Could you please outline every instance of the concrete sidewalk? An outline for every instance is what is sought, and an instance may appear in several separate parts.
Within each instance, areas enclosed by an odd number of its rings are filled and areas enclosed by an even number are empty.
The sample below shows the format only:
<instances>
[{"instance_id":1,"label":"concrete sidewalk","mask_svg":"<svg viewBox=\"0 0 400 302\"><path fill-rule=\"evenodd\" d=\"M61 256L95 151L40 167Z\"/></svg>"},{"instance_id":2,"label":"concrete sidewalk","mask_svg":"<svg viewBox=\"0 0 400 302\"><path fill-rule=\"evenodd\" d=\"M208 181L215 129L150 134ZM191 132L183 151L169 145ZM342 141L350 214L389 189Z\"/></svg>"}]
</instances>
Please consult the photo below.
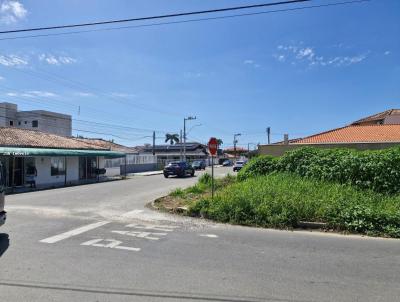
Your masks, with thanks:
<instances>
[{"instance_id":1,"label":"concrete sidewalk","mask_svg":"<svg viewBox=\"0 0 400 302\"><path fill-rule=\"evenodd\" d=\"M135 176L147 176L158 175L163 174L163 171L161 170L157 170L159 171L152 171L142 172L130 173L127 175L128 177Z\"/></svg>"}]
</instances>

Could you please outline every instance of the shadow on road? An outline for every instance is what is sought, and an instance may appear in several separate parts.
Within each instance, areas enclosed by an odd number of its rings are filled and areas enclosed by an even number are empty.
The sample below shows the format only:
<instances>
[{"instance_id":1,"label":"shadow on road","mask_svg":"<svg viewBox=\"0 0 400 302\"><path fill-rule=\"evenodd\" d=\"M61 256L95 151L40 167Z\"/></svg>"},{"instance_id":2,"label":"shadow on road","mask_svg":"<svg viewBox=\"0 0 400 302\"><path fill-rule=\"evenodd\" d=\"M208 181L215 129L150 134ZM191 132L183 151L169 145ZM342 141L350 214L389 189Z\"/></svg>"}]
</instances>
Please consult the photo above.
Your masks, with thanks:
<instances>
[{"instance_id":1,"label":"shadow on road","mask_svg":"<svg viewBox=\"0 0 400 302\"><path fill-rule=\"evenodd\" d=\"M9 239L9 235L4 233L0 233L0 258L4 253L7 249L8 249L10 240Z\"/></svg>"}]
</instances>

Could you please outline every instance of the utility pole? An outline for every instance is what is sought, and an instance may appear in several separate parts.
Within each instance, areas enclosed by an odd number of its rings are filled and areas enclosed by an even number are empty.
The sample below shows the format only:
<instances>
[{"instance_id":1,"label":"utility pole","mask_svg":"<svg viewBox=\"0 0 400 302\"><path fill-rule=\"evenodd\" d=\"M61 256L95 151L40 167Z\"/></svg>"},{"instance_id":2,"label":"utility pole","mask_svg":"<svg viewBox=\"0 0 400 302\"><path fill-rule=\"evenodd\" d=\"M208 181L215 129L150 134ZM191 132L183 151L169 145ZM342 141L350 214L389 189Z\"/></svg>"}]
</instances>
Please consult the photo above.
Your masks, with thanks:
<instances>
[{"instance_id":1,"label":"utility pole","mask_svg":"<svg viewBox=\"0 0 400 302\"><path fill-rule=\"evenodd\" d=\"M183 160L186 161L186 121L193 120L197 119L196 118L196 116L192 117L194 116L190 116L186 118L184 118L184 122L183 139Z\"/></svg>"},{"instance_id":2,"label":"utility pole","mask_svg":"<svg viewBox=\"0 0 400 302\"><path fill-rule=\"evenodd\" d=\"M155 155L155 147L156 133L157 132L153 131L153 140L152 153L154 157Z\"/></svg>"},{"instance_id":3,"label":"utility pole","mask_svg":"<svg viewBox=\"0 0 400 302\"><path fill-rule=\"evenodd\" d=\"M238 141L237 138L239 136L241 136L241 134L239 133L235 134L234 135L234 142L233 140L234 146L234 158L236 162L236 145Z\"/></svg>"},{"instance_id":4,"label":"utility pole","mask_svg":"<svg viewBox=\"0 0 400 302\"><path fill-rule=\"evenodd\" d=\"M266 128L267 135L267 139L268 145L270 144L270 140L271 128L269 127Z\"/></svg>"},{"instance_id":5,"label":"utility pole","mask_svg":"<svg viewBox=\"0 0 400 302\"><path fill-rule=\"evenodd\" d=\"M180 159L182 162L183 158L183 153L182 146L183 148L182 139L183 135L182 134L182 128L180 131Z\"/></svg>"}]
</instances>

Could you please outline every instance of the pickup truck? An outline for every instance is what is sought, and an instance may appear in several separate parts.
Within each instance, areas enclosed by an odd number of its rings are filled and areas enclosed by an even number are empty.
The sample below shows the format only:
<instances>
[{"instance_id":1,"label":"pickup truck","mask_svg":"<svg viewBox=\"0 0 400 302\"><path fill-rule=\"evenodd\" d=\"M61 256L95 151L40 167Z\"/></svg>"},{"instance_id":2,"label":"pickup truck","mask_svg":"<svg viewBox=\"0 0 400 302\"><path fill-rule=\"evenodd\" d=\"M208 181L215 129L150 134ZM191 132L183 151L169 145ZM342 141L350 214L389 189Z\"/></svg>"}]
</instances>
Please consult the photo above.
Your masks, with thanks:
<instances>
[{"instance_id":1,"label":"pickup truck","mask_svg":"<svg viewBox=\"0 0 400 302\"><path fill-rule=\"evenodd\" d=\"M6 213L4 209L5 205L5 178L3 174L3 167L0 161L0 226L4 224L6 219Z\"/></svg>"}]
</instances>

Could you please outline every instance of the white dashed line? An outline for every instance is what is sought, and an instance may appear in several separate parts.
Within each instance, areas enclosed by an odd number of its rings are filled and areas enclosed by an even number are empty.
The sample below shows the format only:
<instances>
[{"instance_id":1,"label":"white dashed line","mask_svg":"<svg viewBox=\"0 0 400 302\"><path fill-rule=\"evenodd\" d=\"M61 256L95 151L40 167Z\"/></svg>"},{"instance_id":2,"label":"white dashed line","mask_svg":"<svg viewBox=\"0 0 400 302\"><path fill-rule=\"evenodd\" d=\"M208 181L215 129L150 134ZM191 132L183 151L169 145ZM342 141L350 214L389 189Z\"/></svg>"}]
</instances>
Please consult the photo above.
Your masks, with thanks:
<instances>
[{"instance_id":1,"label":"white dashed line","mask_svg":"<svg viewBox=\"0 0 400 302\"><path fill-rule=\"evenodd\" d=\"M203 237L212 238L218 238L218 236L214 234L200 234L199 236Z\"/></svg>"},{"instance_id":2,"label":"white dashed line","mask_svg":"<svg viewBox=\"0 0 400 302\"><path fill-rule=\"evenodd\" d=\"M40 241L40 242L45 243L55 243L68 238L78 235L110 223L109 221L102 221L84 226L61 234L54 236L41 240Z\"/></svg>"}]
</instances>

